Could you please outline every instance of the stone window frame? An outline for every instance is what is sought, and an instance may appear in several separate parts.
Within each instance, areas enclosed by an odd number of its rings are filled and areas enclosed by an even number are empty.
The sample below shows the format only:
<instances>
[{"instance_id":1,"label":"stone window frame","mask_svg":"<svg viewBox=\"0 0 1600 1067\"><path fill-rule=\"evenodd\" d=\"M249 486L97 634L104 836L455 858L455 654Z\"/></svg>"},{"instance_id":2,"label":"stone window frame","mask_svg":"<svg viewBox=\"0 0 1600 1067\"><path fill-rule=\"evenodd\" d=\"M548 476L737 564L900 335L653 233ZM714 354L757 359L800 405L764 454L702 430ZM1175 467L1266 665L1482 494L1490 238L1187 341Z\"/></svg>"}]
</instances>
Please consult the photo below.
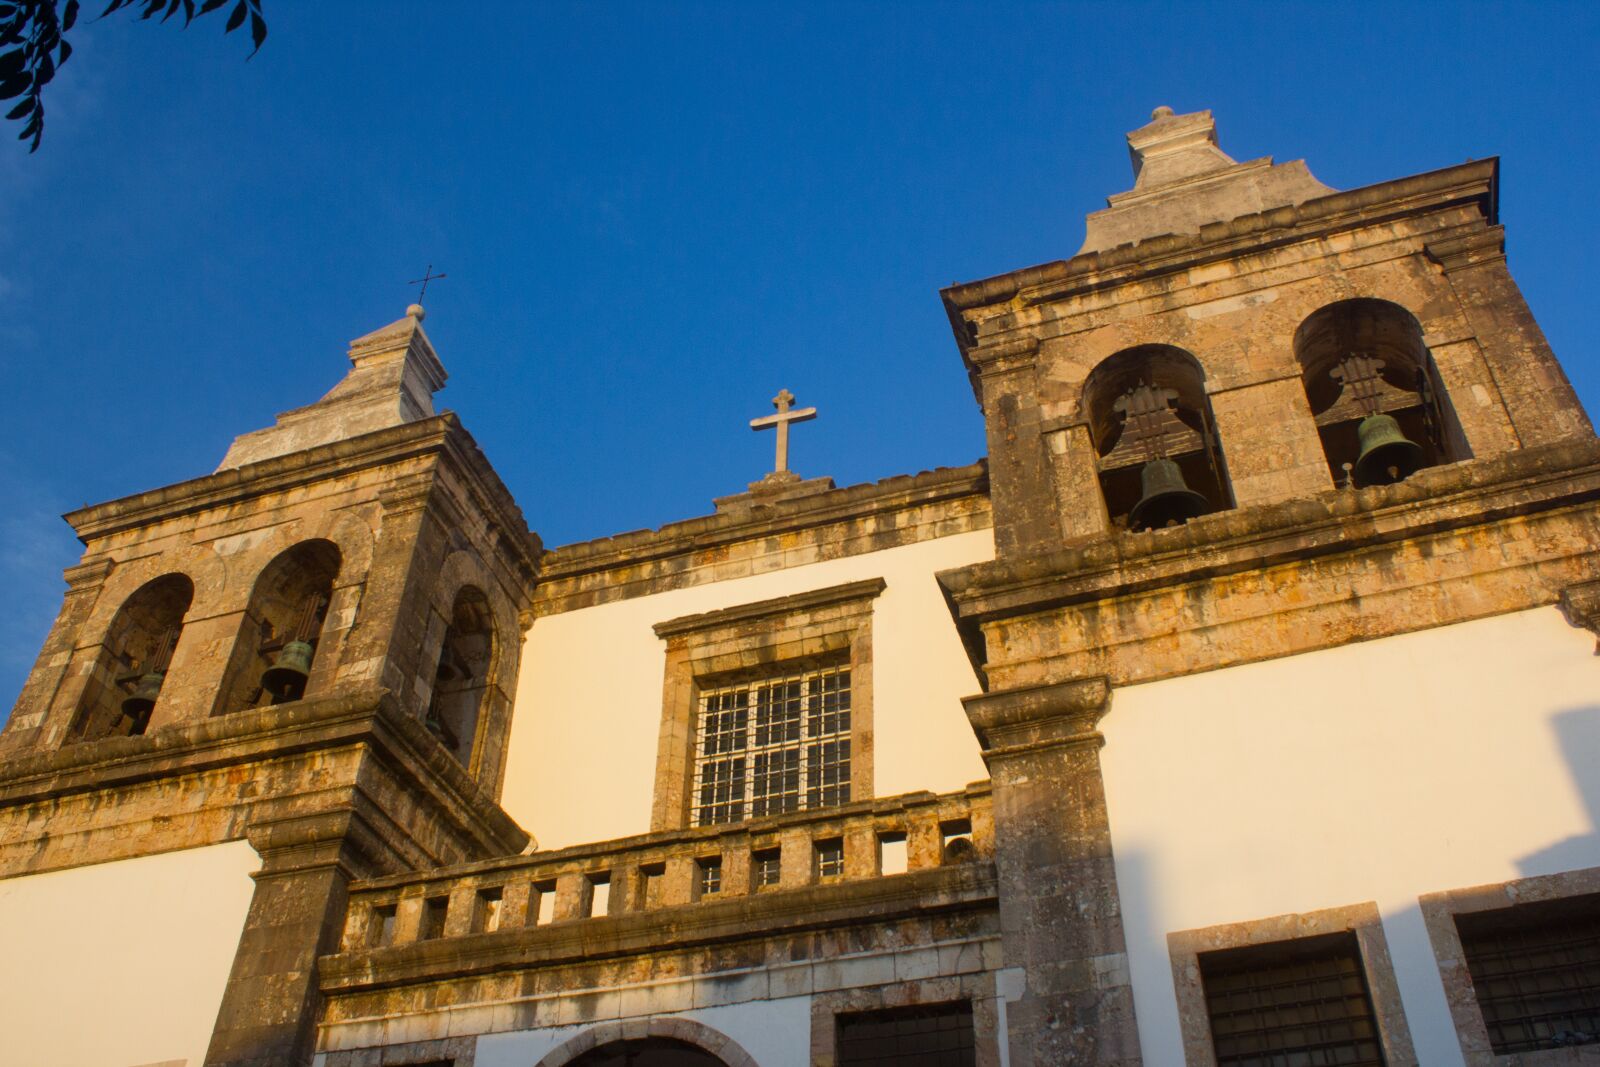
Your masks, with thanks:
<instances>
[{"instance_id":1,"label":"stone window frame","mask_svg":"<svg viewBox=\"0 0 1600 1067\"><path fill-rule=\"evenodd\" d=\"M811 1005L811 1064L815 1067L834 1067L837 1054L837 1017L841 1015L967 1001L972 1005L976 1067L1000 1067L1002 1061L999 996L995 972L986 971L902 981L884 985L844 989L813 994Z\"/></svg>"},{"instance_id":2,"label":"stone window frame","mask_svg":"<svg viewBox=\"0 0 1600 1067\"><path fill-rule=\"evenodd\" d=\"M1466 1067L1536 1067L1580 1062L1574 1053L1592 1053L1597 1046L1495 1054L1479 1005L1455 922L1456 916L1529 904L1600 893L1600 866L1427 894L1418 897Z\"/></svg>"},{"instance_id":3,"label":"stone window frame","mask_svg":"<svg viewBox=\"0 0 1600 1067\"><path fill-rule=\"evenodd\" d=\"M851 671L851 802L873 797L872 608L888 583L879 577L669 620L653 626L656 635L667 642L661 719L651 825L652 831L689 828L700 692L740 680L832 662L848 663Z\"/></svg>"},{"instance_id":4,"label":"stone window frame","mask_svg":"<svg viewBox=\"0 0 1600 1067\"><path fill-rule=\"evenodd\" d=\"M1365 903L1168 933L1167 939L1187 1067L1217 1067L1209 1016L1200 972L1199 955L1213 951L1247 947L1341 933L1353 933L1357 940L1385 1062L1400 1065L1418 1063L1376 902Z\"/></svg>"}]
</instances>

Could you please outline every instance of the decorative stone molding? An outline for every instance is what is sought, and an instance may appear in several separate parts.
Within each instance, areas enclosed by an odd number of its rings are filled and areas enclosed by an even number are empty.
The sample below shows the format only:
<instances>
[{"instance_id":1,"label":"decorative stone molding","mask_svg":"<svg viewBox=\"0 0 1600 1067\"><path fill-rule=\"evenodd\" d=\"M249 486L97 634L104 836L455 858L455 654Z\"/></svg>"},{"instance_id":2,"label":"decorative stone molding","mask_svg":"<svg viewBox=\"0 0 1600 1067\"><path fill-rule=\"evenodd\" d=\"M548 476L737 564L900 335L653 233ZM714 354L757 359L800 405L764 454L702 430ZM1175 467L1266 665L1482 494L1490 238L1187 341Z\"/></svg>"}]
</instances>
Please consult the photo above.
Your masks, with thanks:
<instances>
[{"instance_id":1,"label":"decorative stone molding","mask_svg":"<svg viewBox=\"0 0 1600 1067\"><path fill-rule=\"evenodd\" d=\"M1217 1067L1198 958L1202 953L1350 931L1356 935L1386 1063L1394 1067L1417 1067L1418 1063L1376 903L1368 903L1171 933L1167 937L1187 1067Z\"/></svg>"},{"instance_id":2,"label":"decorative stone molding","mask_svg":"<svg viewBox=\"0 0 1600 1067\"><path fill-rule=\"evenodd\" d=\"M1560 593L1558 605L1568 622L1575 627L1588 630L1597 636L1596 654L1600 656L1600 579L1569 586Z\"/></svg>"},{"instance_id":3,"label":"decorative stone molding","mask_svg":"<svg viewBox=\"0 0 1600 1067\"><path fill-rule=\"evenodd\" d=\"M1104 744L1104 737L1095 727L1109 708L1110 686L1107 677L1096 677L964 698L966 712L981 745L986 762L1015 752L1052 747L1091 745L1097 748Z\"/></svg>"},{"instance_id":4,"label":"decorative stone molding","mask_svg":"<svg viewBox=\"0 0 1600 1067\"><path fill-rule=\"evenodd\" d=\"M1424 247L1428 257L1449 273L1484 263L1504 261L1504 226L1494 225L1459 236L1447 236L1426 242Z\"/></svg>"},{"instance_id":5,"label":"decorative stone molding","mask_svg":"<svg viewBox=\"0 0 1600 1067\"><path fill-rule=\"evenodd\" d=\"M730 1037L710 1027L690 1019L678 1017L655 1017L604 1023L590 1028L570 1039L538 1061L537 1067L563 1067L585 1053L610 1043L655 1038L668 1038L692 1045L716 1056L729 1067L759 1067L757 1061Z\"/></svg>"}]
</instances>

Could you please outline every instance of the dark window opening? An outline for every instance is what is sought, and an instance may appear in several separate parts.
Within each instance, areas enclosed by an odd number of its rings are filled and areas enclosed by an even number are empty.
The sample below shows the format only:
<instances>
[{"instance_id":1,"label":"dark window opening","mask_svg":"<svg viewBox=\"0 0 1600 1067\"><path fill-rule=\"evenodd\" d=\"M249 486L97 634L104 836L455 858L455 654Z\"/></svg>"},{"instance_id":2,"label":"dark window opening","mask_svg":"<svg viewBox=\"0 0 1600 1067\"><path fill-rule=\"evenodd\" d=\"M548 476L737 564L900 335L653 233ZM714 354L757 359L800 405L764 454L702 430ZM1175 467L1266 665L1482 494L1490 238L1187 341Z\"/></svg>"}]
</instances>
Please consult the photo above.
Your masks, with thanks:
<instances>
[{"instance_id":1,"label":"dark window opening","mask_svg":"<svg viewBox=\"0 0 1600 1067\"><path fill-rule=\"evenodd\" d=\"M713 895L722 891L722 862L720 857L701 858L697 863L697 896Z\"/></svg>"},{"instance_id":2,"label":"dark window opening","mask_svg":"<svg viewBox=\"0 0 1600 1067\"><path fill-rule=\"evenodd\" d=\"M443 937L448 909L448 897L427 898L424 903L419 931L419 940L429 940Z\"/></svg>"},{"instance_id":3,"label":"dark window opening","mask_svg":"<svg viewBox=\"0 0 1600 1067\"><path fill-rule=\"evenodd\" d=\"M145 733L161 691L194 592L192 581L182 574L170 574L146 583L123 604L111 623L96 656L75 725L75 739L94 740L109 736L131 736Z\"/></svg>"},{"instance_id":4,"label":"dark window opening","mask_svg":"<svg viewBox=\"0 0 1600 1067\"><path fill-rule=\"evenodd\" d=\"M836 838L815 842L816 877L823 880L842 878L845 869L844 860L844 844L842 839Z\"/></svg>"},{"instance_id":5,"label":"dark window opening","mask_svg":"<svg viewBox=\"0 0 1600 1067\"><path fill-rule=\"evenodd\" d=\"M1455 916L1455 920L1477 999L1496 1055L1600 1043L1600 893Z\"/></svg>"},{"instance_id":6,"label":"dark window opening","mask_svg":"<svg viewBox=\"0 0 1600 1067\"><path fill-rule=\"evenodd\" d=\"M948 1004L926 1005L879 1011L837 1015L837 1062L840 1067L903 1065L921 1067L973 1067L976 1061L972 1006L969 1001Z\"/></svg>"},{"instance_id":7,"label":"dark window opening","mask_svg":"<svg viewBox=\"0 0 1600 1067\"><path fill-rule=\"evenodd\" d=\"M397 905L390 904L374 907L369 921L368 932L368 946L375 948L387 947L394 944L397 919Z\"/></svg>"},{"instance_id":8,"label":"dark window opening","mask_svg":"<svg viewBox=\"0 0 1600 1067\"><path fill-rule=\"evenodd\" d=\"M1383 1067L1385 1062L1356 935L1342 933L1200 954L1199 962L1218 1067L1286 1067L1290 1064Z\"/></svg>"},{"instance_id":9,"label":"dark window opening","mask_svg":"<svg viewBox=\"0 0 1600 1067\"><path fill-rule=\"evenodd\" d=\"M571 1062L571 1067L723 1067L724 1061L711 1053L690 1044L667 1038L647 1038L634 1040L612 1042L584 1053Z\"/></svg>"}]
</instances>

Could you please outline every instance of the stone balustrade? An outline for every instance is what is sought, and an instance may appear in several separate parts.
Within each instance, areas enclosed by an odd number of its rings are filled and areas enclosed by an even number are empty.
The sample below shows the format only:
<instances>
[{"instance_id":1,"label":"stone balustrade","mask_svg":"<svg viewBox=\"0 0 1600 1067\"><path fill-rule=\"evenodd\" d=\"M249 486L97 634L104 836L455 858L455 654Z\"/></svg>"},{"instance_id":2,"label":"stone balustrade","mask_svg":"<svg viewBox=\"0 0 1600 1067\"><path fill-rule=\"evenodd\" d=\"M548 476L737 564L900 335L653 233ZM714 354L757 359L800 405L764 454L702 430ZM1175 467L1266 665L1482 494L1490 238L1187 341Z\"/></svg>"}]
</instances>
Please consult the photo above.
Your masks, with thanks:
<instances>
[{"instance_id":1,"label":"stone balustrade","mask_svg":"<svg viewBox=\"0 0 1600 1067\"><path fill-rule=\"evenodd\" d=\"M816 886L895 876L903 848L904 870L911 872L964 862L992 860L993 832L989 783L981 782L949 795L921 792L721 826L675 830L354 883L351 889L341 951L360 952L432 940L575 922Z\"/></svg>"}]
</instances>

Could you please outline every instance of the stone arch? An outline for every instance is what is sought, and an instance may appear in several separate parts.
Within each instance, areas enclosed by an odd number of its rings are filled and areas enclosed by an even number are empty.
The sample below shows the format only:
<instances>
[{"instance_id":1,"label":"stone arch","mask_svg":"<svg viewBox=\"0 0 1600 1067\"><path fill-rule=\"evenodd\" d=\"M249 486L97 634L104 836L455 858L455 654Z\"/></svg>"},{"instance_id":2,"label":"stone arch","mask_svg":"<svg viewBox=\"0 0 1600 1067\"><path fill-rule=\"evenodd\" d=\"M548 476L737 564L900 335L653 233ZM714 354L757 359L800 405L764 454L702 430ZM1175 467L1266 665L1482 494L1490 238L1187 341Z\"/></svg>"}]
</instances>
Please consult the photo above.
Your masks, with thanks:
<instances>
[{"instance_id":1,"label":"stone arch","mask_svg":"<svg viewBox=\"0 0 1600 1067\"><path fill-rule=\"evenodd\" d=\"M477 585L462 585L451 602L438 652L433 658L434 666L429 701L423 721L464 767L470 768L488 718L484 713L496 687L495 666L506 637L498 626L488 597Z\"/></svg>"},{"instance_id":2,"label":"stone arch","mask_svg":"<svg viewBox=\"0 0 1600 1067\"><path fill-rule=\"evenodd\" d=\"M1166 344L1141 344L1117 352L1098 363L1085 377L1079 406L1094 448L1101 491L1111 523L1123 529L1145 529L1183 522L1196 515L1235 506L1209 400L1203 366L1191 352ZM1153 497L1146 491L1164 479L1186 490Z\"/></svg>"},{"instance_id":3,"label":"stone arch","mask_svg":"<svg viewBox=\"0 0 1600 1067\"><path fill-rule=\"evenodd\" d=\"M679 1017L655 1017L651 1018L602 1023L585 1030L557 1047L536 1063L536 1067L565 1067L584 1054L611 1043L652 1038L672 1039L693 1046L719 1058L728 1067L759 1067L758 1062L734 1040L721 1032L693 1020Z\"/></svg>"},{"instance_id":4,"label":"stone arch","mask_svg":"<svg viewBox=\"0 0 1600 1067\"><path fill-rule=\"evenodd\" d=\"M1372 297L1358 297L1327 304L1307 316L1294 333L1293 350L1301 371L1302 383L1335 484L1381 484L1402 480L1416 470L1469 457L1466 443L1415 314L1397 303ZM1380 456L1369 455L1363 463L1363 443L1378 439L1399 433L1407 443L1391 448L1392 464Z\"/></svg>"},{"instance_id":5,"label":"stone arch","mask_svg":"<svg viewBox=\"0 0 1600 1067\"><path fill-rule=\"evenodd\" d=\"M102 634L75 717L72 736L80 740L93 740L112 735L124 736L143 734L164 683L166 673L186 616L193 604L196 585L186 573L170 572L146 581L123 599L101 630Z\"/></svg>"},{"instance_id":6,"label":"stone arch","mask_svg":"<svg viewBox=\"0 0 1600 1067\"><path fill-rule=\"evenodd\" d=\"M280 552L260 570L254 583L212 713L221 714L266 704L284 703L309 695L302 687L320 648L334 589L344 560L337 545L327 539L315 538L302 541ZM280 670L292 662L302 669L299 680L274 685L268 669Z\"/></svg>"}]
</instances>

